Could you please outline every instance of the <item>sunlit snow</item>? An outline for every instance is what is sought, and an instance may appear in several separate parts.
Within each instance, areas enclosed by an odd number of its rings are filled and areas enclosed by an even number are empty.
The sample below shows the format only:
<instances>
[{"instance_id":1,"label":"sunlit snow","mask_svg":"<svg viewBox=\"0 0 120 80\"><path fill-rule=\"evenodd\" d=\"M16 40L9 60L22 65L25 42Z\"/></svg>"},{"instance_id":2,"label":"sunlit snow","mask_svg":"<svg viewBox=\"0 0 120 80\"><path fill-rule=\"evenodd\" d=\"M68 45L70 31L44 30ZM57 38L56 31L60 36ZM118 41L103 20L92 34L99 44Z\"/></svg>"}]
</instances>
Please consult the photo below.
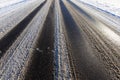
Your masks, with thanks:
<instances>
[{"instance_id":1,"label":"sunlit snow","mask_svg":"<svg viewBox=\"0 0 120 80\"><path fill-rule=\"evenodd\" d=\"M10 5L24 1L27 1L25 0L0 0L0 8L2 8Z\"/></svg>"},{"instance_id":2,"label":"sunlit snow","mask_svg":"<svg viewBox=\"0 0 120 80\"><path fill-rule=\"evenodd\" d=\"M120 16L120 0L78 0L76 1L81 1L86 3L97 7L101 9L116 15L119 16Z\"/></svg>"}]
</instances>

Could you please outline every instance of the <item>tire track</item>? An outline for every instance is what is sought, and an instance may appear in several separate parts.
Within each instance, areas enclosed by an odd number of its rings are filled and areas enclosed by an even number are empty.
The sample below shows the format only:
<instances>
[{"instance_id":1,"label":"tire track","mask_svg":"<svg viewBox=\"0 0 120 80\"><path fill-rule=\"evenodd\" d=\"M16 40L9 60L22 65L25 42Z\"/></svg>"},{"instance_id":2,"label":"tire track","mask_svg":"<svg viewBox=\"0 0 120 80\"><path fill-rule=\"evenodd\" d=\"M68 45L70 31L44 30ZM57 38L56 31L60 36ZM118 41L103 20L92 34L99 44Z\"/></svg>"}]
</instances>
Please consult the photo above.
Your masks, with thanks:
<instances>
[{"instance_id":1,"label":"tire track","mask_svg":"<svg viewBox=\"0 0 120 80\"><path fill-rule=\"evenodd\" d=\"M107 78L105 73L103 69L102 71L102 67L98 59L93 55L93 51L91 50L90 45L88 45L82 33L81 32L81 31L77 25L76 24L76 23L73 18L75 16L71 16L71 15L67 9L62 1L59 3L61 4L61 8L65 23L66 23L66 30L68 37L69 40L71 45L72 58L75 66L75 69L77 77L78 80L80 79L84 80L82 79L87 80L97 80L95 79L99 80L97 79L104 80L108 80L108 78Z\"/></svg>"},{"instance_id":2,"label":"tire track","mask_svg":"<svg viewBox=\"0 0 120 80\"><path fill-rule=\"evenodd\" d=\"M83 17L81 18L78 12L76 12L73 8L72 10L74 11L71 11L75 18L74 18L79 26L80 26L81 30L83 30L83 33L88 36L86 37L89 38L91 46L93 46L94 49L98 51L97 52L95 51L96 53L95 54L101 62L102 59L102 63L105 65L106 69L107 73L108 71L108 78L109 76L111 80L112 79L118 80L120 75L119 75L120 73L119 68L119 64L120 63L116 62L116 60L113 55L114 52L112 51L114 51L110 45L109 47L109 43L106 42L104 38L103 40L103 36L100 35L99 32L96 31L95 27L93 27L88 24L87 25L87 21L85 21ZM80 18L84 20L84 21L81 20L80 22ZM78 17L79 15L79 19ZM115 53L117 53L116 51Z\"/></svg>"},{"instance_id":3,"label":"tire track","mask_svg":"<svg viewBox=\"0 0 120 80\"><path fill-rule=\"evenodd\" d=\"M30 79L34 80L32 79L37 80L53 80L54 78L54 65L53 63L54 59L53 61L54 53L54 7L53 3L54 4L53 2L51 6L49 12L43 26L42 32L39 35L38 41L37 42L36 49L33 53L33 55L29 64L25 78L25 80L32 80Z\"/></svg>"},{"instance_id":4,"label":"tire track","mask_svg":"<svg viewBox=\"0 0 120 80\"><path fill-rule=\"evenodd\" d=\"M47 2L44 6L36 15L26 28L15 41L10 47L7 51L5 56L2 59L1 57L0 63L1 61L0 68L0 79L3 80L9 80L7 79L12 80L23 80L23 78L25 77L24 73L25 75L26 68L28 64L28 60L29 61L31 56L32 56L33 49L35 48L36 40L37 40L39 35L38 32L39 34L41 30L45 20L48 13L49 8L51 4L51 1L47 1Z\"/></svg>"}]
</instances>

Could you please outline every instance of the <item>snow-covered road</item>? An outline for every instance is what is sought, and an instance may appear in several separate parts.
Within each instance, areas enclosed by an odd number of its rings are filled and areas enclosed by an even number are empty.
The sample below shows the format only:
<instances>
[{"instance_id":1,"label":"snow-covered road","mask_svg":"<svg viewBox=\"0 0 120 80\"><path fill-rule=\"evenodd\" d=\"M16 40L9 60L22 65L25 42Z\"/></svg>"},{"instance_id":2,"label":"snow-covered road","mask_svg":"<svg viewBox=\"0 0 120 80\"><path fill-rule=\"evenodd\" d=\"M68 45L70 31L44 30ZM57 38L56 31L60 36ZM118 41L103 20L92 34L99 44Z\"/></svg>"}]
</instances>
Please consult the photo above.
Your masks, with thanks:
<instances>
[{"instance_id":1,"label":"snow-covered road","mask_svg":"<svg viewBox=\"0 0 120 80\"><path fill-rule=\"evenodd\" d=\"M117 16L115 16L88 4L84 2L87 0L82 1L74 0L12 0L8 3L9 0L4 0L0 2L0 3L4 3L0 9L0 80L120 80L120 41L120 18Z\"/></svg>"}]
</instances>

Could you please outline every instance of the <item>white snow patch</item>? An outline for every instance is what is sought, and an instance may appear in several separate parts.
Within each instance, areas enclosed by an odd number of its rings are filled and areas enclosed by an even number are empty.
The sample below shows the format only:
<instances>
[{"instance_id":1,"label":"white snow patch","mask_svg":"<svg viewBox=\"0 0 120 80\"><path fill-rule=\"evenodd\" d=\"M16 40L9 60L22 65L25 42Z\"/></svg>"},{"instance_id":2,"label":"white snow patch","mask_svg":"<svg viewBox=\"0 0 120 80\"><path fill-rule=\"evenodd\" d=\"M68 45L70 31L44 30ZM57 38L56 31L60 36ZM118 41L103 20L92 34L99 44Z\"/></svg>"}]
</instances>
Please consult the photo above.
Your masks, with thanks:
<instances>
[{"instance_id":1,"label":"white snow patch","mask_svg":"<svg viewBox=\"0 0 120 80\"><path fill-rule=\"evenodd\" d=\"M77 0L75 1L80 1L88 4L96 7L111 13L115 15L120 16L120 0Z\"/></svg>"},{"instance_id":2,"label":"white snow patch","mask_svg":"<svg viewBox=\"0 0 120 80\"><path fill-rule=\"evenodd\" d=\"M10 5L24 1L27 1L25 0L0 0L0 8L2 8Z\"/></svg>"}]
</instances>

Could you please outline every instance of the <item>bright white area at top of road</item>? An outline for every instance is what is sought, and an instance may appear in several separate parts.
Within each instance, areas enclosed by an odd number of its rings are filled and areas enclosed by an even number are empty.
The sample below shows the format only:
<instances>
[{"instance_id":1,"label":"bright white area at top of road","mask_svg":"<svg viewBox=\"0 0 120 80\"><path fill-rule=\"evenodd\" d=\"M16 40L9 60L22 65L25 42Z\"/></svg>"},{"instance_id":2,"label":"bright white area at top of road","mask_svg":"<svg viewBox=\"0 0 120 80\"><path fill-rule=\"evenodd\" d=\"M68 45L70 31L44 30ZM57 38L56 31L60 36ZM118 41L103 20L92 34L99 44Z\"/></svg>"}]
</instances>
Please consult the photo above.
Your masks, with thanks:
<instances>
[{"instance_id":1,"label":"bright white area at top of road","mask_svg":"<svg viewBox=\"0 0 120 80\"><path fill-rule=\"evenodd\" d=\"M120 16L120 0L75 0L78 1L82 1L83 2L94 6L106 11L118 16ZM74 0L72 0L72 1L73 1Z\"/></svg>"},{"instance_id":2,"label":"bright white area at top of road","mask_svg":"<svg viewBox=\"0 0 120 80\"><path fill-rule=\"evenodd\" d=\"M98 3L110 6L115 7L119 7L120 9L120 0L81 0L79 1L89 2L97 4Z\"/></svg>"},{"instance_id":3,"label":"bright white area at top of road","mask_svg":"<svg viewBox=\"0 0 120 80\"><path fill-rule=\"evenodd\" d=\"M25 0L0 0L0 8L11 5L17 3L18 3L22 1L27 1Z\"/></svg>"}]
</instances>

